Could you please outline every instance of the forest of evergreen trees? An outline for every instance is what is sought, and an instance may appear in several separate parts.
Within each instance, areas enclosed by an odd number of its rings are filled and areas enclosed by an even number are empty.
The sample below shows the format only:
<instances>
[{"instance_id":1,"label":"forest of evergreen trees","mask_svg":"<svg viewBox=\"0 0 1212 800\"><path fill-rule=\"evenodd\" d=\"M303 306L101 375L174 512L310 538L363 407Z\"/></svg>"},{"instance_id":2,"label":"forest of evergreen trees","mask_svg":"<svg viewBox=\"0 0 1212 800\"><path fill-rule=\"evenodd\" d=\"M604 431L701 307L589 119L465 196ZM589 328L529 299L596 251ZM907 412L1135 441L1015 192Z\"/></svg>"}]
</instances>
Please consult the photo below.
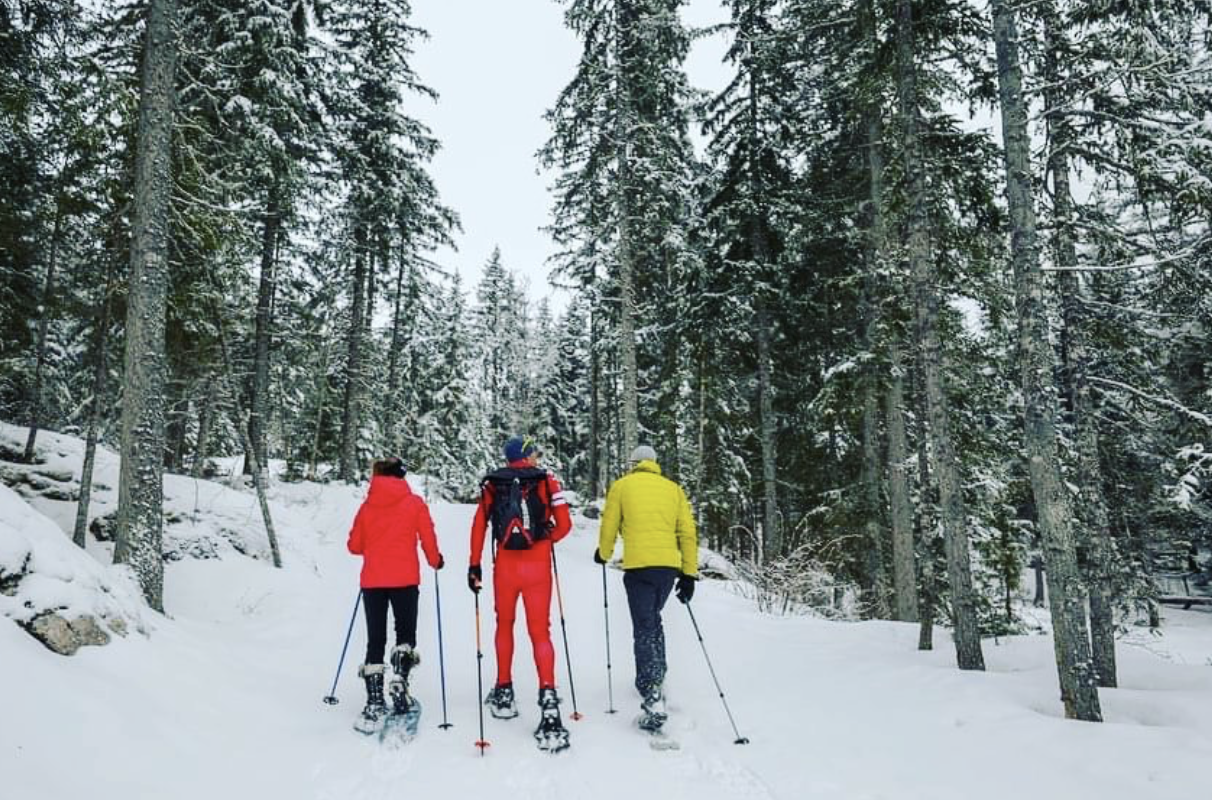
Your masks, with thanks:
<instances>
[{"instance_id":1,"label":"forest of evergreen trees","mask_svg":"<svg viewBox=\"0 0 1212 800\"><path fill-rule=\"evenodd\" d=\"M372 456L392 452L466 500L510 433L527 431L544 445L547 463L587 502L600 497L636 443L651 443L695 504L703 543L745 565L788 605L834 603L848 590L864 616L920 622L926 648L937 620L952 628L960 667L983 668L980 636L1023 630L1011 599L1032 562L1044 567L1066 714L1098 720L1097 685L1115 685L1115 627L1156 617L1159 571L1203 571L1212 528L1207 482L1212 464L1212 4L1204 0L725 0L731 21L714 32L687 29L677 0L561 0L582 51L574 72L549 106L550 138L536 156L552 181L553 280L573 297L557 314L494 252L474 288L432 256L460 226L429 173L439 143L415 113L437 97L409 64L425 37L406 0L0 0L0 419L29 426L28 460L40 428L77 432L124 454L117 557L135 566L151 603L159 605L160 470L208 475L216 457L241 454L255 481L269 460L285 461L287 478L360 481ZM696 36L726 36L731 82L715 96L694 88L683 67ZM829 597L787 576L806 570L833 576Z\"/></svg>"}]
</instances>

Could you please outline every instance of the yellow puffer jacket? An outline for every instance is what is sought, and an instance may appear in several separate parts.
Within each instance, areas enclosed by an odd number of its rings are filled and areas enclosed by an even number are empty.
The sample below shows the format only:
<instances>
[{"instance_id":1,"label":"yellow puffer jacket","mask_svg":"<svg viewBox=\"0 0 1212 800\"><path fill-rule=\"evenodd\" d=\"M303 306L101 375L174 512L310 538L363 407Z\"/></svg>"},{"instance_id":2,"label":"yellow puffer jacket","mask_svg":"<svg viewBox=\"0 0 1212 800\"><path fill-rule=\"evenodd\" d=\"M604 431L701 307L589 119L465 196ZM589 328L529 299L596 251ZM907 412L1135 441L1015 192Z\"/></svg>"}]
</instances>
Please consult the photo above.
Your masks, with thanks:
<instances>
[{"instance_id":1,"label":"yellow puffer jacket","mask_svg":"<svg viewBox=\"0 0 1212 800\"><path fill-rule=\"evenodd\" d=\"M687 575L697 576L697 531L690 505L682 488L675 482L662 476L659 465L653 459L640 462L628 473L614 482L608 492L600 530L599 553L606 561L612 556L618 535L623 537L623 569L647 567L672 567Z\"/></svg>"}]
</instances>

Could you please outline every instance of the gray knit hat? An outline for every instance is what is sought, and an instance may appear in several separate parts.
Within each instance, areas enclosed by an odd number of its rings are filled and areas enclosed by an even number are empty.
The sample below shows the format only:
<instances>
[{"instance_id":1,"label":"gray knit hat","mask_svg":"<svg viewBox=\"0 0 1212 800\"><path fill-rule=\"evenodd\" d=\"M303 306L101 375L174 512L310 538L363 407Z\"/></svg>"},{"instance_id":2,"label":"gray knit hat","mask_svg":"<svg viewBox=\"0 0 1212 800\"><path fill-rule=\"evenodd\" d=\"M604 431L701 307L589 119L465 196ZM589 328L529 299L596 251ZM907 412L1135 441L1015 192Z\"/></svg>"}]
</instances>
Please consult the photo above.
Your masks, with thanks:
<instances>
[{"instance_id":1,"label":"gray knit hat","mask_svg":"<svg viewBox=\"0 0 1212 800\"><path fill-rule=\"evenodd\" d=\"M657 461L657 453L651 446L645 445L639 445L630 453L630 463L637 463L644 460L648 460Z\"/></svg>"}]
</instances>

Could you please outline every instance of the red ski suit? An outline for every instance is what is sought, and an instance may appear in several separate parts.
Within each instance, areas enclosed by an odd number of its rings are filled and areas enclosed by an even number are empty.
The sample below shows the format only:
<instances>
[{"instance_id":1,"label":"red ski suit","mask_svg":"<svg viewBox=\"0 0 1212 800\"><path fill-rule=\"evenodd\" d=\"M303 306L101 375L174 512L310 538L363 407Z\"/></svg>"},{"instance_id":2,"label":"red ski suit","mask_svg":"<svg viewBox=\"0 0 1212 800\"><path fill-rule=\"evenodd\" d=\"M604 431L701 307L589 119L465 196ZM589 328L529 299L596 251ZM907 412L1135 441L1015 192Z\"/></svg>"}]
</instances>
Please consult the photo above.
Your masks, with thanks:
<instances>
[{"instance_id":1,"label":"red ski suit","mask_svg":"<svg viewBox=\"0 0 1212 800\"><path fill-rule=\"evenodd\" d=\"M554 525L548 539L539 540L526 550L497 549L493 569L494 598L497 624L495 638L497 661L497 684L512 683L513 635L517 602L520 594L524 605L528 632L532 643L540 687L555 687L555 655L550 632L550 610L552 590L552 545L566 536L571 530L570 513L559 482L549 471L547 480L539 487ZM492 485L485 485L471 528L470 565L480 566L493 497ZM524 460L509 463L511 468L525 468L530 464Z\"/></svg>"},{"instance_id":2,"label":"red ski suit","mask_svg":"<svg viewBox=\"0 0 1212 800\"><path fill-rule=\"evenodd\" d=\"M372 477L368 494L354 520L347 545L350 552L364 557L360 583L362 588L388 588L420 585L420 569L417 551L418 538L430 566L436 568L441 560L433 522L427 506L421 497L413 493L406 480L388 476L377 475Z\"/></svg>"}]
</instances>

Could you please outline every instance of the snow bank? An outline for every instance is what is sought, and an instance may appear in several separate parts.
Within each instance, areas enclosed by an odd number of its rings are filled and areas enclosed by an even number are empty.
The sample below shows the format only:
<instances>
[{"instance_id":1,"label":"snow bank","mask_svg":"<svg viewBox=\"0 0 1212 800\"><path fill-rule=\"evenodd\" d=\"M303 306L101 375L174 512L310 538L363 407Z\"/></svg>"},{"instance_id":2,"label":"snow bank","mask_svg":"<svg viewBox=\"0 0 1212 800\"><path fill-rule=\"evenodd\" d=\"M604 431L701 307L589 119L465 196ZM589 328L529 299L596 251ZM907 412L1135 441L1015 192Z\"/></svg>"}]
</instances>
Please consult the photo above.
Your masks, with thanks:
<instances>
[{"instance_id":1,"label":"snow bank","mask_svg":"<svg viewBox=\"0 0 1212 800\"><path fill-rule=\"evenodd\" d=\"M70 654L83 644L106 644L110 639L109 632L123 635L132 627L140 631L144 629L142 613L144 606L137 585L125 569L104 566L72 543L56 524L35 510L10 488L0 484L0 614L15 621L55 652Z\"/></svg>"}]
</instances>

